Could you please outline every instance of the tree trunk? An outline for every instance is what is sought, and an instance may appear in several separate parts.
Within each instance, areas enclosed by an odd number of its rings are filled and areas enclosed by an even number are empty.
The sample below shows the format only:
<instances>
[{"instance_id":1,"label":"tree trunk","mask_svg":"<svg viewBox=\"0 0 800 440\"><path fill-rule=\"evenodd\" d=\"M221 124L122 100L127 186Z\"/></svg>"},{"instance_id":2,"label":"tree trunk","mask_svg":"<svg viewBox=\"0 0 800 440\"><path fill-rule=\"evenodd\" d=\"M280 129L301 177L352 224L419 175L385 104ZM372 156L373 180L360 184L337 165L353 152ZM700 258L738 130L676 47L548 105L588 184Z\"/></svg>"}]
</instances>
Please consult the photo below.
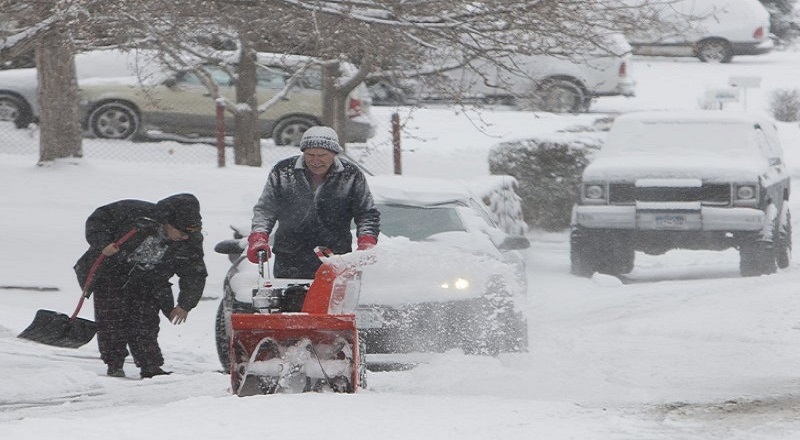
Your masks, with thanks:
<instances>
[{"instance_id":1,"label":"tree trunk","mask_svg":"<svg viewBox=\"0 0 800 440\"><path fill-rule=\"evenodd\" d=\"M245 104L245 106L239 105L234 118L234 146L235 164L260 167L262 163L260 144L260 133L257 127L258 115L258 104L256 94L257 77L255 53L249 50L242 49L237 72L239 76L236 85L236 104ZM246 106L247 110L241 111L242 107Z\"/></svg>"},{"instance_id":2,"label":"tree trunk","mask_svg":"<svg viewBox=\"0 0 800 440\"><path fill-rule=\"evenodd\" d=\"M322 65L323 99L322 123L333 128L337 132L342 148L346 150L346 126L348 118L347 113L347 101L349 97L349 91L339 90L336 85L336 81L340 75L340 68L338 63L326 63Z\"/></svg>"},{"instance_id":3,"label":"tree trunk","mask_svg":"<svg viewBox=\"0 0 800 440\"><path fill-rule=\"evenodd\" d=\"M38 72L38 100L40 108L40 151L39 164L60 158L82 157L82 134L80 117L79 96L74 59L74 49L71 39L58 25L54 30L43 35L36 49L36 60Z\"/></svg>"}]
</instances>

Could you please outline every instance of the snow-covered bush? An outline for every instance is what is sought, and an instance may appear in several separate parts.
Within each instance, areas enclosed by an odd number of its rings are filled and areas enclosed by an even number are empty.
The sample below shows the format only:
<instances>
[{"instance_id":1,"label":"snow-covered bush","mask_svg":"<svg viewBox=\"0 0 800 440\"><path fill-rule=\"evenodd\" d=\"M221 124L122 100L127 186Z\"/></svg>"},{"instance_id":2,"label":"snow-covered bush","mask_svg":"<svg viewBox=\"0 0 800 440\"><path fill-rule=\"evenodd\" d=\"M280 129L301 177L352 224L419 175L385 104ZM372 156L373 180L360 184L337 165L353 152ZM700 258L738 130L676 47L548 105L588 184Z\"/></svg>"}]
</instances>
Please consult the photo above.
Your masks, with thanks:
<instances>
[{"instance_id":1,"label":"snow-covered bush","mask_svg":"<svg viewBox=\"0 0 800 440\"><path fill-rule=\"evenodd\" d=\"M776 120L783 122L794 122L800 120L800 89L775 89L770 93L769 102L769 106L771 113Z\"/></svg>"},{"instance_id":2,"label":"snow-covered bush","mask_svg":"<svg viewBox=\"0 0 800 440\"><path fill-rule=\"evenodd\" d=\"M503 174L513 176L518 180L518 192L522 200L522 209L524 218L529 226L551 231L563 230L569 226L572 207L576 198L583 170L589 163L592 153L601 147L605 132L585 132L557 133L546 138L528 139L507 142L496 145L489 153L489 165L491 174Z\"/></svg>"},{"instance_id":3,"label":"snow-covered bush","mask_svg":"<svg viewBox=\"0 0 800 440\"><path fill-rule=\"evenodd\" d=\"M522 199L517 193L518 183L517 179L508 175L491 175L465 181L465 185L474 193L479 196L488 207L493 219L504 232L514 235L526 235L528 228L526 221L525 223L522 207Z\"/></svg>"}]
</instances>

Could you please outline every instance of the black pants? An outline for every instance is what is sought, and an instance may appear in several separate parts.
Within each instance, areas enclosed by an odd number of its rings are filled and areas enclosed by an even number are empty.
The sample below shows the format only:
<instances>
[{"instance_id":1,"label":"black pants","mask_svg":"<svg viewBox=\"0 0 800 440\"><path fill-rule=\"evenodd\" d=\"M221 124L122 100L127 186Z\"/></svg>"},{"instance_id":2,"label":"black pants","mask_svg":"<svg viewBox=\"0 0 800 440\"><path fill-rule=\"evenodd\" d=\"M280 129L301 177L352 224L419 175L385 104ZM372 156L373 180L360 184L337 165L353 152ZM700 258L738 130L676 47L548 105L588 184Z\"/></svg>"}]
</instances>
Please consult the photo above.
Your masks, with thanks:
<instances>
[{"instance_id":1,"label":"black pants","mask_svg":"<svg viewBox=\"0 0 800 440\"><path fill-rule=\"evenodd\" d=\"M130 348L136 366L142 368L152 368L161 366L165 362L157 340L160 328L159 303L156 290L149 288L136 287L116 288L99 285L94 290L95 319L98 329L97 334L98 346L102 361L110 366L122 366Z\"/></svg>"}]
</instances>

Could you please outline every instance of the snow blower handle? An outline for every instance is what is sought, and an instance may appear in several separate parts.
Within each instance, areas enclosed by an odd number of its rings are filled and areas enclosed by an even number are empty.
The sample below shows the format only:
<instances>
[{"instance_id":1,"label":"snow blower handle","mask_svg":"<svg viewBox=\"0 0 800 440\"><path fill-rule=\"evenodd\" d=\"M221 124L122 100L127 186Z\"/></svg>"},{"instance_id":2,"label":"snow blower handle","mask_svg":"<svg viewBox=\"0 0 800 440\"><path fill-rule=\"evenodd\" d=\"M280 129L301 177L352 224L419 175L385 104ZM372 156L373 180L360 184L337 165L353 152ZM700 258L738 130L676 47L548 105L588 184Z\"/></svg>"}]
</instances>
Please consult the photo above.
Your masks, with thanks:
<instances>
[{"instance_id":1,"label":"snow blower handle","mask_svg":"<svg viewBox=\"0 0 800 440\"><path fill-rule=\"evenodd\" d=\"M269 259L267 251L262 250L257 253L258 261L259 274L261 279L265 279L264 274L264 268L265 262ZM269 268L267 264L267 271L269 272ZM272 278L269 274L267 278Z\"/></svg>"}]
</instances>

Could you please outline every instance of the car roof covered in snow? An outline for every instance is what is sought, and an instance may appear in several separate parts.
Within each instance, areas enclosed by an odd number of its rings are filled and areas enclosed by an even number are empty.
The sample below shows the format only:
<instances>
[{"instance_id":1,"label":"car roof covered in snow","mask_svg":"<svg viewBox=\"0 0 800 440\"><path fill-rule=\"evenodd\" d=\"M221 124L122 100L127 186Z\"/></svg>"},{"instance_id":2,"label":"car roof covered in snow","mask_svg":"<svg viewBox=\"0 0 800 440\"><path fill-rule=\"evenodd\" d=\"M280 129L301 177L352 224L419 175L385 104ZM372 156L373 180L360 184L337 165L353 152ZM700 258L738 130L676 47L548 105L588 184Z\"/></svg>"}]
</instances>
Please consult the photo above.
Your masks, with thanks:
<instances>
[{"instance_id":1,"label":"car roof covered in snow","mask_svg":"<svg viewBox=\"0 0 800 440\"><path fill-rule=\"evenodd\" d=\"M465 186L453 181L433 178L398 176L370 176L367 181L376 203L392 204L391 203L415 206L432 206L448 204L466 200L475 197Z\"/></svg>"}]
</instances>

